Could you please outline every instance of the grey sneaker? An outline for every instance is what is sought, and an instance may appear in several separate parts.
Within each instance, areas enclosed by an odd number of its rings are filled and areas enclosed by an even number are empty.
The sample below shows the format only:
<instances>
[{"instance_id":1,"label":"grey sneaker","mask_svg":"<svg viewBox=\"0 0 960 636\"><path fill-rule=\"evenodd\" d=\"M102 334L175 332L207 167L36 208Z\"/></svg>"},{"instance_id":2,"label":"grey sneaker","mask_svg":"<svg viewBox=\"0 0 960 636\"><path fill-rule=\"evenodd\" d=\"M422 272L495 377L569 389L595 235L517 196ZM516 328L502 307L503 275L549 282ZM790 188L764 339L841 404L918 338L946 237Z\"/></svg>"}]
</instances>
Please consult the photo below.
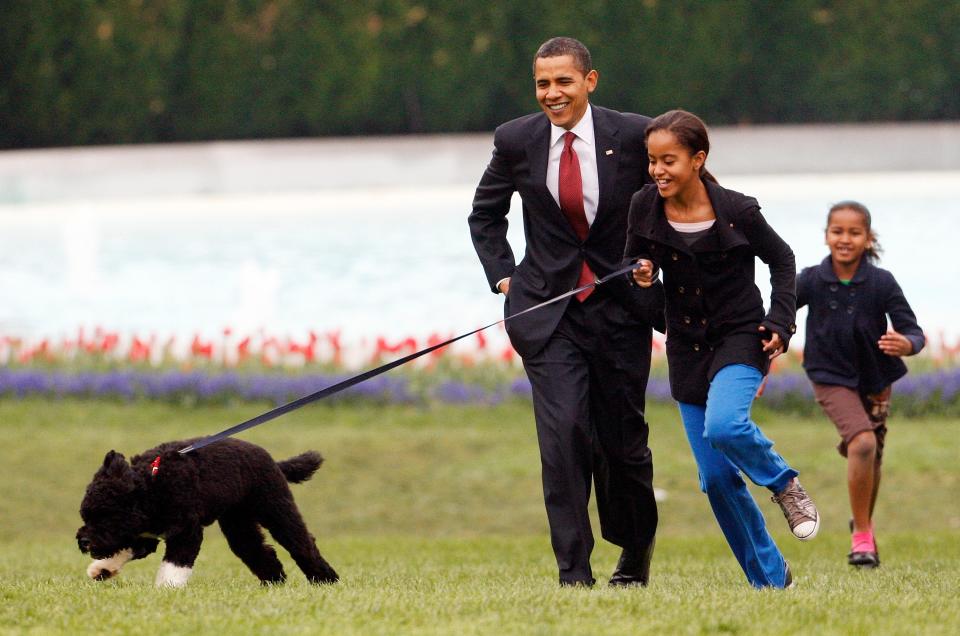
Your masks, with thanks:
<instances>
[{"instance_id":1,"label":"grey sneaker","mask_svg":"<svg viewBox=\"0 0 960 636\"><path fill-rule=\"evenodd\" d=\"M779 505L794 536L803 541L812 539L817 535L820 525L820 518L816 506L795 477L781 492L771 497L771 500Z\"/></svg>"}]
</instances>

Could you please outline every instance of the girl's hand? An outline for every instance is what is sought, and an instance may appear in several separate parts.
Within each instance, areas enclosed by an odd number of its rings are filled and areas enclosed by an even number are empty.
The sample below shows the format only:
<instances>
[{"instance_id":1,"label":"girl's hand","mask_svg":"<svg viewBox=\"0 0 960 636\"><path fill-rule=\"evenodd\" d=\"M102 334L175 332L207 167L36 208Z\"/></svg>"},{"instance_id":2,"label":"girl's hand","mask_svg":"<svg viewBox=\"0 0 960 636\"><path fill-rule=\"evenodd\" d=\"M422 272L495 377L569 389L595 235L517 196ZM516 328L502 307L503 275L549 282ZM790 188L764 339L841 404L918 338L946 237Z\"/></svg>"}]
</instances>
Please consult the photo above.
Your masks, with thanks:
<instances>
[{"instance_id":1,"label":"girl's hand","mask_svg":"<svg viewBox=\"0 0 960 636\"><path fill-rule=\"evenodd\" d=\"M909 339L889 327L887 333L879 338L878 345L881 351L890 356L894 356L899 357L911 355L913 352L913 346Z\"/></svg>"},{"instance_id":2,"label":"girl's hand","mask_svg":"<svg viewBox=\"0 0 960 636\"><path fill-rule=\"evenodd\" d=\"M638 267L632 271L633 281L639 286L645 288L651 287L653 284L653 265L651 261L644 259L639 259L637 262Z\"/></svg>"},{"instance_id":3,"label":"girl's hand","mask_svg":"<svg viewBox=\"0 0 960 636\"><path fill-rule=\"evenodd\" d=\"M772 332L769 340L761 340L764 352L769 354L769 359L772 360L784 352L784 345L778 333ZM767 332L768 330L762 325L758 328L760 332Z\"/></svg>"}]
</instances>

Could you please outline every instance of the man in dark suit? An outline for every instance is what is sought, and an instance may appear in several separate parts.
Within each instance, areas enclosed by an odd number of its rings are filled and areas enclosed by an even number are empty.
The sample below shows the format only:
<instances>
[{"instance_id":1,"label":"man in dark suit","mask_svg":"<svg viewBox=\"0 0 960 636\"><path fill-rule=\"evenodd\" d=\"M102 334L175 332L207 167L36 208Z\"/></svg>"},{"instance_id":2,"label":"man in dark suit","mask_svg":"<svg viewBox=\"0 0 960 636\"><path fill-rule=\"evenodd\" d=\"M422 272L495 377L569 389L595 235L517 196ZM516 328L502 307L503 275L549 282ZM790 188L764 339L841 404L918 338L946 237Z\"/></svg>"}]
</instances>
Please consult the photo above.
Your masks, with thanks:
<instances>
[{"instance_id":1,"label":"man in dark suit","mask_svg":"<svg viewBox=\"0 0 960 636\"><path fill-rule=\"evenodd\" d=\"M658 515L652 487L652 461L644 412L651 351L651 324L662 326L662 287L639 289L622 276L570 298L509 321L506 329L531 381L546 508L561 585L593 585L590 559L594 543L588 512L591 481L595 482L602 537L624 549L610 582L614 585L647 585ZM598 74L584 45L570 38L554 38L541 45L534 59L535 93L543 111L507 122L496 129L493 156L477 188L469 221L473 242L493 292L506 294L505 315L515 314L621 267L630 197L646 182L648 158L643 136L649 118L590 105L589 96L597 86ZM526 252L518 265L507 238L507 213L515 190L522 199Z\"/></svg>"}]
</instances>

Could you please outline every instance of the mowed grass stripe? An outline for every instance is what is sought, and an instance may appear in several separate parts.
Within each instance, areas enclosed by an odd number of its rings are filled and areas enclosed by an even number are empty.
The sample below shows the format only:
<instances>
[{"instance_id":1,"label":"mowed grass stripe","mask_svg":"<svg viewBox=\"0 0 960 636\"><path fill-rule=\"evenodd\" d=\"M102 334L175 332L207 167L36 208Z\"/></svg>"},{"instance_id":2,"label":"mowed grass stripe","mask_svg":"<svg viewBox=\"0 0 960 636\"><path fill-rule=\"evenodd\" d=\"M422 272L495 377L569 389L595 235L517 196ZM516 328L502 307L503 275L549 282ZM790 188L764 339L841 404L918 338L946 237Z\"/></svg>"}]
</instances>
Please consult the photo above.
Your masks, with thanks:
<instances>
[{"instance_id":1,"label":"mowed grass stripe","mask_svg":"<svg viewBox=\"0 0 960 636\"><path fill-rule=\"evenodd\" d=\"M819 634L954 633L960 613L955 594L960 556L954 536L939 532L920 543L910 536L893 535L886 539L891 556L878 572L854 572L834 556L842 542L835 539L787 551L797 572L797 588L784 592L749 589L720 537L664 538L658 543L653 586L647 589L615 590L600 586L592 590L559 589L553 582L553 565L541 537L430 539L373 537L329 540L325 547L338 557L344 580L335 586L312 587L294 570L286 586L260 588L218 538L211 538L201 556L194 579L184 590L157 590L151 586L156 560L130 563L119 579L98 584L78 577L77 556L62 547L29 546L22 552L3 551L0 563L5 573L20 572L20 577L5 576L1 615L4 628L38 632L142 634L145 624L167 633L208 633L213 630L236 633L429 634L681 633L791 633L808 630ZM597 551L594 564L609 571L616 554L605 546Z\"/></svg>"}]
</instances>

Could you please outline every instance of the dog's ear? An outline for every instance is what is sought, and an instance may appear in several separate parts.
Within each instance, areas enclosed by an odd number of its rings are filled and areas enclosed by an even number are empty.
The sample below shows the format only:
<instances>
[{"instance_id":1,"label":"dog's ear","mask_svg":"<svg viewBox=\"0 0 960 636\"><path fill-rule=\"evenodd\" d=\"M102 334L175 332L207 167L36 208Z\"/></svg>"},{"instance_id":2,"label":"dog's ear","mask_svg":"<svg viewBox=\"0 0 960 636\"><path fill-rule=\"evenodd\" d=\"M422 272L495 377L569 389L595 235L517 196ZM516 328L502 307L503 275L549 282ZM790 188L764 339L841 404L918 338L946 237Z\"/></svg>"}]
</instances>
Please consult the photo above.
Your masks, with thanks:
<instances>
[{"instance_id":1,"label":"dog's ear","mask_svg":"<svg viewBox=\"0 0 960 636\"><path fill-rule=\"evenodd\" d=\"M118 463L125 463L125 459L123 454L119 453L114 450L110 450L104 457L103 466L104 469L109 469Z\"/></svg>"},{"instance_id":2,"label":"dog's ear","mask_svg":"<svg viewBox=\"0 0 960 636\"><path fill-rule=\"evenodd\" d=\"M133 477L133 472L131 467L122 453L118 453L114 450L110 450L105 456L101 472L106 476L124 479Z\"/></svg>"}]
</instances>

